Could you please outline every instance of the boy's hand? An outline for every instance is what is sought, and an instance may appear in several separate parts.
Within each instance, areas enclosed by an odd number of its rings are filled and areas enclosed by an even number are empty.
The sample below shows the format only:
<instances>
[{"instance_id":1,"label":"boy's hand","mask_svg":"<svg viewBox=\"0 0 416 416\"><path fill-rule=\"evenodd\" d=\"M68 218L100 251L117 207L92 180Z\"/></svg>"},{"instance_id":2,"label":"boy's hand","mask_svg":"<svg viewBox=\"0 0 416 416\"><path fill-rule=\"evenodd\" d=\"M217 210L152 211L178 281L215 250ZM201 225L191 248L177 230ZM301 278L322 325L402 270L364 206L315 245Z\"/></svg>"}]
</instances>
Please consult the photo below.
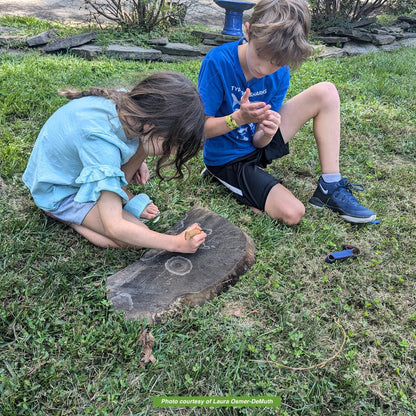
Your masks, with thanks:
<instances>
[{"instance_id":1,"label":"boy's hand","mask_svg":"<svg viewBox=\"0 0 416 416\"><path fill-rule=\"evenodd\" d=\"M262 130L265 136L273 137L276 133L278 129L280 126L281 121L281 117L279 113L275 112L276 111L269 110L266 115L264 119L260 122L259 123L257 128Z\"/></svg>"},{"instance_id":2,"label":"boy's hand","mask_svg":"<svg viewBox=\"0 0 416 416\"><path fill-rule=\"evenodd\" d=\"M250 102L249 99L251 91L247 88L241 99L240 104L240 108L233 117L237 122L240 125L251 123L259 123L263 121L267 116L267 112L270 110L271 106L263 102Z\"/></svg>"},{"instance_id":3,"label":"boy's hand","mask_svg":"<svg viewBox=\"0 0 416 416\"><path fill-rule=\"evenodd\" d=\"M257 127L256 132L253 138L253 145L258 148L261 148L267 145L272 139L276 133L280 126L281 122L281 117L279 113L269 109L265 117L262 121L258 123Z\"/></svg>"}]
</instances>

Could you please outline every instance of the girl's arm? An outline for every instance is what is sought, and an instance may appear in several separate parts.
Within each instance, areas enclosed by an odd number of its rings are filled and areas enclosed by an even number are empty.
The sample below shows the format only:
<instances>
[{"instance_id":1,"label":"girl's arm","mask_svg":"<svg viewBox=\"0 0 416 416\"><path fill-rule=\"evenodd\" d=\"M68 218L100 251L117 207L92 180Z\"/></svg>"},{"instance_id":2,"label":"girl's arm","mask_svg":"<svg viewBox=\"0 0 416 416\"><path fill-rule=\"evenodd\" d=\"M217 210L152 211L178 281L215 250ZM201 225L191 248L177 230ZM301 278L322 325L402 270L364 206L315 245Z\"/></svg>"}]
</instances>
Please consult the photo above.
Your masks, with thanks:
<instances>
[{"instance_id":1,"label":"girl's arm","mask_svg":"<svg viewBox=\"0 0 416 416\"><path fill-rule=\"evenodd\" d=\"M129 246L137 248L150 248L161 249L173 252L190 253L194 253L205 240L206 234L203 232L188 240L185 239L185 230L181 233L177 235L171 235L159 233L149 229L149 228L134 217L131 218L122 208L122 204L119 196L113 192L107 191L102 191L97 203L98 210L103 229L104 235L112 240L117 242L122 246ZM198 224L194 224L186 230L195 229L202 230Z\"/></svg>"},{"instance_id":2,"label":"girl's arm","mask_svg":"<svg viewBox=\"0 0 416 416\"><path fill-rule=\"evenodd\" d=\"M137 184L143 185L149 180L150 176L148 168L146 162L146 155L143 148L142 144L140 144L136 152L125 164L121 166L121 170L124 172L126 181L130 184L133 180ZM122 188L127 194L130 200L135 196L128 190L128 185Z\"/></svg>"},{"instance_id":3,"label":"girl's arm","mask_svg":"<svg viewBox=\"0 0 416 416\"><path fill-rule=\"evenodd\" d=\"M143 163L144 163L146 159L146 155L143 147L141 143L136 152L125 164L121 166L121 170L124 172L126 181L129 183L132 181L136 173L140 168Z\"/></svg>"}]
</instances>

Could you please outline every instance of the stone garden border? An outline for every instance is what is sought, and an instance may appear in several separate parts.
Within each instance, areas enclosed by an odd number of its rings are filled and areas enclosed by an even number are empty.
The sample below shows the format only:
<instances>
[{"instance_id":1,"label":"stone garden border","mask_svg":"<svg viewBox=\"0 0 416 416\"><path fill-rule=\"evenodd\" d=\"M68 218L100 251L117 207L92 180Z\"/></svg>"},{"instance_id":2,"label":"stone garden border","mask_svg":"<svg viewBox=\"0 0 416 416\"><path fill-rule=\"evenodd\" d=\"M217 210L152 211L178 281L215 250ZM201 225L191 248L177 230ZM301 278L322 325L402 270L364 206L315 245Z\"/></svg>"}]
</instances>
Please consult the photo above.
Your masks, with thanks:
<instances>
[{"instance_id":1,"label":"stone garden border","mask_svg":"<svg viewBox=\"0 0 416 416\"><path fill-rule=\"evenodd\" d=\"M157 38L149 40L149 48L144 48L133 45L128 45L116 43L103 47L95 44L97 37L95 32L86 33L75 35L62 39L56 39L56 31L53 29L29 38L15 35L15 29L0 26L0 51L13 52L19 52L11 46L18 43L24 43L27 47L47 53L56 53L69 52L86 59L91 60L103 55L128 60L137 60L173 62L189 59L203 59L210 49L223 43L236 40L240 36L232 36L210 31L196 31L192 33L201 39L201 43L197 47L182 43L172 43L166 38ZM320 45L314 45L315 51L314 57L337 57L352 56L381 50L388 51L404 47L416 46L416 17L401 16L392 26L384 27L376 24L375 17L352 24L348 27L335 27L326 29L315 39L323 43Z\"/></svg>"}]
</instances>

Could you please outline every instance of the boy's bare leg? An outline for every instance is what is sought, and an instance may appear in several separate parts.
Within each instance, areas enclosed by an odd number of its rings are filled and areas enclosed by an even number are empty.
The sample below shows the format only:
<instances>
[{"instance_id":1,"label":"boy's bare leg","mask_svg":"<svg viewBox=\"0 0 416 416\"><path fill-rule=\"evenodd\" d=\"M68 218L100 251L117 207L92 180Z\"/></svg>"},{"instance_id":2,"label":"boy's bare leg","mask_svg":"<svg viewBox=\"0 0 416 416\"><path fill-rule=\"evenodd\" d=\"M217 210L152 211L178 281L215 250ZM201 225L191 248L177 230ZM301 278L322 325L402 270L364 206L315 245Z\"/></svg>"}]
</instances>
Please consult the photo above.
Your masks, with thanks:
<instances>
[{"instance_id":1,"label":"boy's bare leg","mask_svg":"<svg viewBox=\"0 0 416 416\"><path fill-rule=\"evenodd\" d=\"M300 222L305 212L305 208L302 202L297 199L289 190L279 183L274 186L270 191L266 200L265 211L272 219L280 219L288 225L294 225Z\"/></svg>"},{"instance_id":2,"label":"boy's bare leg","mask_svg":"<svg viewBox=\"0 0 416 416\"><path fill-rule=\"evenodd\" d=\"M281 124L280 128L284 139L287 142L292 139L304 124L313 118L313 128L321 165L322 173L339 173L340 124L340 104L338 92L334 85L328 82L323 82L312 86L294 97L284 104L279 111L281 115Z\"/></svg>"},{"instance_id":3,"label":"boy's bare leg","mask_svg":"<svg viewBox=\"0 0 416 416\"><path fill-rule=\"evenodd\" d=\"M281 116L281 122L280 129L283 137L286 142L292 139L305 123L312 119L315 138L322 169L322 173L339 173L340 124L340 105L338 92L333 84L326 82L322 82L311 87L292 98L282 106L279 112ZM281 184L277 184L271 190L267 198L264 211L273 219L280 219L289 226L300 222L305 213L305 206L290 191Z\"/></svg>"},{"instance_id":4,"label":"boy's bare leg","mask_svg":"<svg viewBox=\"0 0 416 416\"><path fill-rule=\"evenodd\" d=\"M345 220L354 223L364 223L373 221L376 217L375 213L358 203L349 186L347 178L342 178L339 169L340 135L340 104L338 92L333 84L326 82L322 82L309 88L291 99L280 108L281 119L281 130L284 140L289 141L308 120L313 119L313 126L321 167L322 176L312 197L309 201L312 205L318 208L326 207L338 214Z\"/></svg>"}]
</instances>

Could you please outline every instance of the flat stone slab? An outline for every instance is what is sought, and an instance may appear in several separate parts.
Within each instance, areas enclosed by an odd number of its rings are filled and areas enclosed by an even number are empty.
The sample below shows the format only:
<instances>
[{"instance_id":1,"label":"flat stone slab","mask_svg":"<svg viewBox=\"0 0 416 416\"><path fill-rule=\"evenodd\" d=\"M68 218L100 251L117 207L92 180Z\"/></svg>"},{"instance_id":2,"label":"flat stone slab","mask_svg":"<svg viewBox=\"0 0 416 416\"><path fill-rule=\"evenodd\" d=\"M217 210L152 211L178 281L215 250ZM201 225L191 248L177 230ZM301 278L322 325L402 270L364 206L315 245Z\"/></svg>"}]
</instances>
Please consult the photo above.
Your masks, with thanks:
<instances>
[{"instance_id":1,"label":"flat stone slab","mask_svg":"<svg viewBox=\"0 0 416 416\"><path fill-rule=\"evenodd\" d=\"M104 53L102 47L97 45L84 45L79 47L73 48L71 50L74 55L79 56L85 59L90 60L96 58L100 55Z\"/></svg>"},{"instance_id":2,"label":"flat stone slab","mask_svg":"<svg viewBox=\"0 0 416 416\"><path fill-rule=\"evenodd\" d=\"M55 28L45 32L43 32L35 36L31 37L26 40L26 42L29 47L33 47L37 46L44 45L52 41L56 36L56 32Z\"/></svg>"},{"instance_id":3,"label":"flat stone slab","mask_svg":"<svg viewBox=\"0 0 416 416\"><path fill-rule=\"evenodd\" d=\"M201 305L219 294L238 281L240 276L244 274L255 262L255 249L252 239L240 229L221 216L201 207L195 207L186 214L183 219L169 230L167 234L178 234L195 222L199 223L208 236L195 254L184 254L152 249L147 252L136 262L108 278L107 283L107 295L112 304L117 310L124 311L127 319L141 319L146 318L149 323L162 320L167 312L179 310L182 305Z\"/></svg>"},{"instance_id":4,"label":"flat stone slab","mask_svg":"<svg viewBox=\"0 0 416 416\"><path fill-rule=\"evenodd\" d=\"M135 46L114 45L110 45L106 48L105 53L107 56L114 57L121 59L132 60L157 60L161 57L162 53L160 50L152 49L147 49Z\"/></svg>"},{"instance_id":5,"label":"flat stone slab","mask_svg":"<svg viewBox=\"0 0 416 416\"><path fill-rule=\"evenodd\" d=\"M368 43L346 42L348 43L344 44L343 50L350 56L360 55L372 52L377 52L379 49L374 45L370 43L369 43Z\"/></svg>"},{"instance_id":6,"label":"flat stone slab","mask_svg":"<svg viewBox=\"0 0 416 416\"><path fill-rule=\"evenodd\" d=\"M80 46L93 41L97 39L97 35L96 32L91 32L89 33L84 33L76 35L73 35L63 39L59 39L51 42L46 45L43 49L46 52L55 52L75 47Z\"/></svg>"},{"instance_id":7,"label":"flat stone slab","mask_svg":"<svg viewBox=\"0 0 416 416\"><path fill-rule=\"evenodd\" d=\"M164 45L160 44L156 47L163 53L173 55L186 56L190 56L194 57L200 55L200 51L199 48L185 44L181 43L168 43Z\"/></svg>"}]
</instances>

